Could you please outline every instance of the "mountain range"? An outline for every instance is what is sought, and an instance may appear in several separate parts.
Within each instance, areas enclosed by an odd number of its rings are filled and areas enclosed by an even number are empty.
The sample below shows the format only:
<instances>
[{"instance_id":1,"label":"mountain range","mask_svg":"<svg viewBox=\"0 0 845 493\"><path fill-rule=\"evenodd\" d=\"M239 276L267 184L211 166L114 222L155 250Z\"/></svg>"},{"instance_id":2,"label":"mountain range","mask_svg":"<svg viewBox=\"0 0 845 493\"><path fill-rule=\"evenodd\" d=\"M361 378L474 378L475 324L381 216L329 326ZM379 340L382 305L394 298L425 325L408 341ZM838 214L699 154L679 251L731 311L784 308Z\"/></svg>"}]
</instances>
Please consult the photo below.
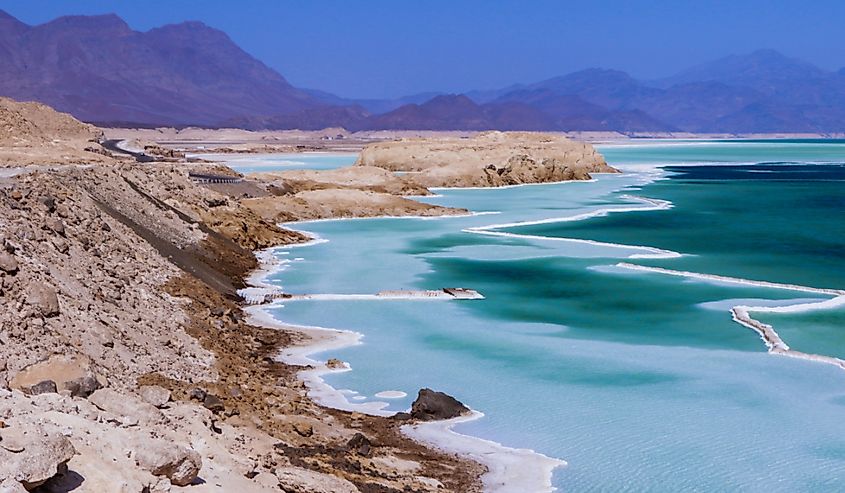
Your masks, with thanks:
<instances>
[{"instance_id":1,"label":"mountain range","mask_svg":"<svg viewBox=\"0 0 845 493\"><path fill-rule=\"evenodd\" d=\"M453 94L425 93L397 99L348 99L321 91L294 87L283 76L241 49L225 33L198 22L183 22L138 33L115 15L61 17L47 23L31 27L0 9L0 95L20 100L38 100L89 122L106 125L163 126L233 126L252 129L320 129L339 125L350 130L398 129L417 130L554 130L615 131L628 133L675 131L745 133L768 132L799 132L828 133L845 131L845 69L833 72L767 49L701 64L660 80L639 80L620 70L588 69L534 83L516 84L500 89Z\"/></svg>"}]
</instances>

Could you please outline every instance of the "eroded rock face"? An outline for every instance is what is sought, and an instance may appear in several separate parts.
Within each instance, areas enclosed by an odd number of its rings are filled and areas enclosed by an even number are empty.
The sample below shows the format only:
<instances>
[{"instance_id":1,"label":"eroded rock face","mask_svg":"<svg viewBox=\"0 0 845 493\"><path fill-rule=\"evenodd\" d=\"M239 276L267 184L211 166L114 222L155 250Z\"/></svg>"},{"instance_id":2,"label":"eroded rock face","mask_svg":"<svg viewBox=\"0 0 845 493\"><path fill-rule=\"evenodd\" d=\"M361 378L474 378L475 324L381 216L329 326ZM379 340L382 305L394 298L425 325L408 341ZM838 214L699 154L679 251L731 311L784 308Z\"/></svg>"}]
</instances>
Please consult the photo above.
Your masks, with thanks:
<instances>
[{"instance_id":1,"label":"eroded rock face","mask_svg":"<svg viewBox=\"0 0 845 493\"><path fill-rule=\"evenodd\" d=\"M202 460L198 453L185 447L162 441L150 439L137 444L135 454L137 464L154 475L167 477L174 486L185 486L191 484L197 477L202 466Z\"/></svg>"},{"instance_id":2,"label":"eroded rock face","mask_svg":"<svg viewBox=\"0 0 845 493\"><path fill-rule=\"evenodd\" d=\"M521 132L486 132L471 138L439 139L411 139L371 144L363 149L356 166L374 166L393 171L414 172L407 175L407 179L426 187L451 187L462 186L485 187L589 179L592 172L616 172L590 144L573 141L559 135Z\"/></svg>"},{"instance_id":3,"label":"eroded rock face","mask_svg":"<svg viewBox=\"0 0 845 493\"><path fill-rule=\"evenodd\" d=\"M0 478L16 481L27 490L33 489L60 473L64 472L68 461L77 453L70 441L62 435L57 433L47 433L43 429L35 427L30 429L3 429L0 433Z\"/></svg>"},{"instance_id":4,"label":"eroded rock face","mask_svg":"<svg viewBox=\"0 0 845 493\"><path fill-rule=\"evenodd\" d=\"M469 413L471 410L459 401L445 393L425 388L420 390L417 399L412 403L411 416L415 419L425 421L449 419L454 418Z\"/></svg>"}]
</instances>

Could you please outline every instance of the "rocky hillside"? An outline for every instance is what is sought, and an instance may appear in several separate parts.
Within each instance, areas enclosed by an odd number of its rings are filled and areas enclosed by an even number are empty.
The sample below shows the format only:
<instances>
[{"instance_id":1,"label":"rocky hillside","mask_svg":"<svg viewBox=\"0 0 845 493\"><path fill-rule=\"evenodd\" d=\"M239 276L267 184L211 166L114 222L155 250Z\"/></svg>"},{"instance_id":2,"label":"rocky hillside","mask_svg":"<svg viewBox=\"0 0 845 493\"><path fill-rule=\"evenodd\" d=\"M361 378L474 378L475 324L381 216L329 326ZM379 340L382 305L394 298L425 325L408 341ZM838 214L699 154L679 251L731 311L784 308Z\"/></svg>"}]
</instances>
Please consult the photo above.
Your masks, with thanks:
<instances>
[{"instance_id":1,"label":"rocky hillside","mask_svg":"<svg viewBox=\"0 0 845 493\"><path fill-rule=\"evenodd\" d=\"M7 98L0 97L0 167L14 165L105 162L112 161L98 144L103 132L93 126L82 123L68 114L60 113L43 104L32 102L21 103Z\"/></svg>"},{"instance_id":2,"label":"rocky hillside","mask_svg":"<svg viewBox=\"0 0 845 493\"><path fill-rule=\"evenodd\" d=\"M486 132L471 138L437 139L411 139L371 144L365 147L355 165L379 167L392 171L412 172L406 178L425 187L461 187L465 186L482 187L590 179L590 173L601 172L616 172L591 145L570 140L559 135L513 132Z\"/></svg>"}]
</instances>

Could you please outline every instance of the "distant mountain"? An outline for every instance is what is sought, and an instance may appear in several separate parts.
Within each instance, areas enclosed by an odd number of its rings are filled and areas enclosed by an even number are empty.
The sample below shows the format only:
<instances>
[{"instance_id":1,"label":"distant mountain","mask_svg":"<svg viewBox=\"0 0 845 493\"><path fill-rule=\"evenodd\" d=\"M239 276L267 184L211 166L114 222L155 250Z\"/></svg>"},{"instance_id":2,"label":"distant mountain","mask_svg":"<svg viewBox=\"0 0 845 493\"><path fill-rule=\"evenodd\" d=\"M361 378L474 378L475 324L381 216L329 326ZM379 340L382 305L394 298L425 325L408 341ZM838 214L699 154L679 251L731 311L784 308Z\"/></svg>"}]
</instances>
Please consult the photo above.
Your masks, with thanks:
<instances>
[{"instance_id":1,"label":"distant mountain","mask_svg":"<svg viewBox=\"0 0 845 493\"><path fill-rule=\"evenodd\" d=\"M242 50L224 33L198 22L188 22L140 32L132 31L125 22L115 15L62 17L38 26L28 26L0 10L0 94L20 100L38 100L86 121L103 122L137 122L161 124L201 124L214 125L226 119L244 115L269 114L289 114L325 104L314 97L293 87L280 75Z\"/></svg>"},{"instance_id":2,"label":"distant mountain","mask_svg":"<svg viewBox=\"0 0 845 493\"><path fill-rule=\"evenodd\" d=\"M773 94L792 87L796 84L803 84L828 77L828 73L810 63L797 59L788 57L774 50L766 49L743 55L733 55L692 67L673 76L657 81L659 86L668 87L673 85L697 82L719 82L726 85L748 87L765 94Z\"/></svg>"},{"instance_id":3,"label":"distant mountain","mask_svg":"<svg viewBox=\"0 0 845 493\"><path fill-rule=\"evenodd\" d=\"M673 76L654 81L641 81L622 71L593 68L529 84L516 84L497 89L470 91L461 96L427 92L394 99L347 99L323 91L294 88L283 76L239 48L225 33L194 21L137 32L115 15L62 17L41 25L29 26L0 10L0 96L43 102L87 122L106 124L238 126L253 129L316 129L340 126L350 129L535 130L646 132L678 131L747 133L762 132L845 132L845 68L833 73L769 49L731 56L689 68Z\"/></svg>"}]
</instances>

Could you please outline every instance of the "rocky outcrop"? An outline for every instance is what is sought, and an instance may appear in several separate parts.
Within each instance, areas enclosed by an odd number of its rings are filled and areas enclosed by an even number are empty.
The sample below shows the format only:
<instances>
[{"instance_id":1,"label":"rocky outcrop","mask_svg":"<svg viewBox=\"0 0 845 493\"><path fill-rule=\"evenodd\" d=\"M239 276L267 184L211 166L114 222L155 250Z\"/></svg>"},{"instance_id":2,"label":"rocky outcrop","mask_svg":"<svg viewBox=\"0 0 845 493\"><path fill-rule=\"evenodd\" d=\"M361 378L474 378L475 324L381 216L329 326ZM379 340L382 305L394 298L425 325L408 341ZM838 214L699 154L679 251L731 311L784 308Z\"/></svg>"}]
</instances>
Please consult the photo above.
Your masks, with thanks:
<instances>
[{"instance_id":1,"label":"rocky outcrop","mask_svg":"<svg viewBox=\"0 0 845 493\"><path fill-rule=\"evenodd\" d=\"M431 195L427 189L411 180L382 168L371 166L356 166L327 170L292 170L288 171L256 173L250 174L250 178L259 180L287 193L295 193L304 191L330 189L352 189L397 195Z\"/></svg>"},{"instance_id":2,"label":"rocky outcrop","mask_svg":"<svg viewBox=\"0 0 845 493\"><path fill-rule=\"evenodd\" d=\"M619 172L607 164L604 159L590 144L573 141L559 135L521 132L486 132L471 138L452 138L410 139L372 144L365 147L356 163L357 166L374 166L397 172L407 172L406 178L424 187L494 187L530 183L539 183L590 179L590 173L603 172Z\"/></svg>"},{"instance_id":3,"label":"rocky outcrop","mask_svg":"<svg viewBox=\"0 0 845 493\"><path fill-rule=\"evenodd\" d=\"M412 418L423 421L441 420L454 418L469 413L470 409L454 398L442 392L434 391L425 387L419 391L417 399L412 403L411 414Z\"/></svg>"},{"instance_id":4,"label":"rocky outcrop","mask_svg":"<svg viewBox=\"0 0 845 493\"><path fill-rule=\"evenodd\" d=\"M247 199L242 204L264 218L278 221L307 220L329 218L344 218L394 216L435 216L468 214L466 210L423 203L387 193L380 193L351 189L324 189L297 193L293 195Z\"/></svg>"}]
</instances>

